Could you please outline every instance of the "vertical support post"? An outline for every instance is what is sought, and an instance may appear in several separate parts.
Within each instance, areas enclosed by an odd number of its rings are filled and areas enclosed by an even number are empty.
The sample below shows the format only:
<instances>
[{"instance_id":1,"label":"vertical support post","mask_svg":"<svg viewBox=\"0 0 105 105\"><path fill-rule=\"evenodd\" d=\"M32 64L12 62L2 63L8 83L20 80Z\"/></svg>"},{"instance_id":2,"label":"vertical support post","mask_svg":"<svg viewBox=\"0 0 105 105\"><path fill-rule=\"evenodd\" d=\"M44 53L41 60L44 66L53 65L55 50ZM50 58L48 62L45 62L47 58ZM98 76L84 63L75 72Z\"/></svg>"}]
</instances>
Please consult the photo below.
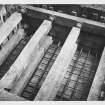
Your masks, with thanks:
<instances>
[{"instance_id":1,"label":"vertical support post","mask_svg":"<svg viewBox=\"0 0 105 105\"><path fill-rule=\"evenodd\" d=\"M105 80L105 47L104 49L100 60L95 76L91 87L87 100L90 101L97 101L99 96L101 92L101 87Z\"/></svg>"},{"instance_id":2,"label":"vertical support post","mask_svg":"<svg viewBox=\"0 0 105 105\"><path fill-rule=\"evenodd\" d=\"M73 56L74 56L75 50L76 52L77 46L76 41L80 33L80 30L81 24L78 24L77 27L73 27L66 40L60 52L60 53L56 59L56 60L49 72L46 78L39 91L35 99L35 101L40 100L40 101L45 100L43 101L53 100L55 97L62 81L66 72L67 72L68 65L69 65L71 61Z\"/></svg>"}]
</instances>

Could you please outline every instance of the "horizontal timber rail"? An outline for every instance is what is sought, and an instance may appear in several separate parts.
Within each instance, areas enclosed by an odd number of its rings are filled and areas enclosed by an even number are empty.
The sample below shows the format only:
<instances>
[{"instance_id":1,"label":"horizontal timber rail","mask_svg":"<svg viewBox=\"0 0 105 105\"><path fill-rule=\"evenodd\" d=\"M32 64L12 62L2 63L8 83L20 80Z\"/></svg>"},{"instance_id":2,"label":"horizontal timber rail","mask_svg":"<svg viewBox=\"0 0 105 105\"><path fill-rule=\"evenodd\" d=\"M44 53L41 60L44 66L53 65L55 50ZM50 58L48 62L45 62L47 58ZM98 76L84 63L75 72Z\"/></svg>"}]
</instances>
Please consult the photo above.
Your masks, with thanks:
<instances>
[{"instance_id":1,"label":"horizontal timber rail","mask_svg":"<svg viewBox=\"0 0 105 105\"><path fill-rule=\"evenodd\" d=\"M91 20L78 17L66 14L53 11L40 8L27 5L19 5L23 8L25 8L30 10L34 11L34 14L32 14L33 12L31 14L31 11L26 15L30 15L34 17L34 18L43 19L47 19L50 17L48 16L54 15L56 17L54 21L56 23L60 25L67 26L67 27L71 27L75 26L78 22L83 23L82 26L82 31L90 32L94 34L101 35L105 36L104 35L105 31L105 23L103 23Z\"/></svg>"}]
</instances>

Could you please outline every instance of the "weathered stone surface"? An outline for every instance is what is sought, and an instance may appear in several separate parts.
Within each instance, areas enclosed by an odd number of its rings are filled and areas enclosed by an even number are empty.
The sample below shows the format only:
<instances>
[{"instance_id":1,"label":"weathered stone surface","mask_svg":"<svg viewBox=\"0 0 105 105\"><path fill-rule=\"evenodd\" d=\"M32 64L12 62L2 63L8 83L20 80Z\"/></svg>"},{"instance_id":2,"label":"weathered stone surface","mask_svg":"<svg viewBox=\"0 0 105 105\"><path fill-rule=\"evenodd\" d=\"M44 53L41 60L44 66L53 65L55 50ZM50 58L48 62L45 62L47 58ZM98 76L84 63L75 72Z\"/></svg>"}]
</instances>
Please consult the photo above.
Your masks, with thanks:
<instances>
[{"instance_id":1,"label":"weathered stone surface","mask_svg":"<svg viewBox=\"0 0 105 105\"><path fill-rule=\"evenodd\" d=\"M97 101L101 91L101 87L105 80L105 49L104 47L103 53L100 60L96 73L91 87L87 100L90 101Z\"/></svg>"},{"instance_id":2,"label":"weathered stone surface","mask_svg":"<svg viewBox=\"0 0 105 105\"><path fill-rule=\"evenodd\" d=\"M33 60L35 55L38 53L36 53L40 48L41 42L44 38L45 36L45 39L52 26L52 22L47 20L44 20L40 27L38 29L34 34L33 36L25 47L20 54L14 63L10 68L9 70L0 81L0 88L6 88L11 90L13 86L14 87L15 86L17 82L24 73L26 70L26 69Z\"/></svg>"},{"instance_id":3,"label":"weathered stone surface","mask_svg":"<svg viewBox=\"0 0 105 105\"><path fill-rule=\"evenodd\" d=\"M49 72L46 78L39 91L35 99L35 101L40 100L48 101L49 100L53 100L55 97L62 81L67 70L68 66L69 65L71 61L73 56L74 56L75 50L76 52L77 46L76 41L78 37L80 32L80 28L74 27L73 27L66 40L60 52L60 53L57 58Z\"/></svg>"}]
</instances>

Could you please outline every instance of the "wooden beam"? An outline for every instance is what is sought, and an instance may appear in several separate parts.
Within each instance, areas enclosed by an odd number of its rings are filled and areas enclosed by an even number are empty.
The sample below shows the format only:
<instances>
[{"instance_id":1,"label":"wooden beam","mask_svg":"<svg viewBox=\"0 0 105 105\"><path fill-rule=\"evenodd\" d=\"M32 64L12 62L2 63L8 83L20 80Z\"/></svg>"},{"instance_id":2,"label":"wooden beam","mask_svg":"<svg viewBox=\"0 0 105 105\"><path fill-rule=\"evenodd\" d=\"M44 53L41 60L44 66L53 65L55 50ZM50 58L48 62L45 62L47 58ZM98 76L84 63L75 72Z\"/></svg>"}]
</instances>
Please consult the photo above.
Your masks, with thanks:
<instances>
[{"instance_id":1,"label":"wooden beam","mask_svg":"<svg viewBox=\"0 0 105 105\"><path fill-rule=\"evenodd\" d=\"M52 26L52 22L47 20L44 20L43 22L34 34L28 43L22 51L14 63L10 68L9 70L3 77L0 81L0 88L6 88L11 90L16 84L18 80L19 82L20 77L25 73L26 69L29 65L34 59L35 56L37 56L38 51L43 44L42 42L46 39L46 37Z\"/></svg>"},{"instance_id":2,"label":"wooden beam","mask_svg":"<svg viewBox=\"0 0 105 105\"><path fill-rule=\"evenodd\" d=\"M31 63L26 70L27 71L23 74L25 75L22 75L22 76L14 88L12 88L11 92L18 95L22 95L21 94L24 88L28 82L36 68L37 68L37 66L44 55L49 46L50 45L51 45L53 41L52 42L52 37L50 37L48 36L43 43L43 44L39 50L36 57L34 59Z\"/></svg>"},{"instance_id":3,"label":"wooden beam","mask_svg":"<svg viewBox=\"0 0 105 105\"><path fill-rule=\"evenodd\" d=\"M87 4L89 5L85 4L82 4L79 6L84 7L94 9L98 11L100 11L105 12L105 10L104 5L100 4L95 5L93 4Z\"/></svg>"},{"instance_id":4,"label":"wooden beam","mask_svg":"<svg viewBox=\"0 0 105 105\"><path fill-rule=\"evenodd\" d=\"M104 47L103 53L100 60L96 73L91 87L87 100L90 101L97 101L101 92L101 87L105 80L105 49Z\"/></svg>"},{"instance_id":5,"label":"wooden beam","mask_svg":"<svg viewBox=\"0 0 105 105\"><path fill-rule=\"evenodd\" d=\"M22 19L22 17L20 13L15 12L15 13L12 14L0 28L0 46L2 42L3 44L3 40L4 42L5 40L13 30L19 23Z\"/></svg>"},{"instance_id":6,"label":"wooden beam","mask_svg":"<svg viewBox=\"0 0 105 105\"><path fill-rule=\"evenodd\" d=\"M0 52L0 65L5 61L7 57L10 53L15 47L24 36L25 36L24 29L21 29L17 30L17 31L12 37L6 44L7 45L4 45Z\"/></svg>"},{"instance_id":7,"label":"wooden beam","mask_svg":"<svg viewBox=\"0 0 105 105\"><path fill-rule=\"evenodd\" d=\"M0 90L0 101L26 101L26 99L20 97L14 94L12 94L4 90Z\"/></svg>"},{"instance_id":8,"label":"wooden beam","mask_svg":"<svg viewBox=\"0 0 105 105\"><path fill-rule=\"evenodd\" d=\"M71 27L75 26L78 22L83 23L82 25L82 29L81 30L88 32L90 32L94 34L101 35L105 36L105 23L99 22L96 21L83 18L70 15L63 13L61 13L53 11L40 8L27 5L21 5L21 7L26 8L30 10L32 10L28 12L27 15L29 15L35 18L42 19L47 19L50 17L48 16L54 15L56 17L54 21L56 23L60 25L67 26L67 27Z\"/></svg>"},{"instance_id":9,"label":"wooden beam","mask_svg":"<svg viewBox=\"0 0 105 105\"><path fill-rule=\"evenodd\" d=\"M55 97L62 81L66 72L67 72L68 65L69 65L72 59L77 48L77 46L76 41L80 33L80 28L76 27L73 27L66 40L60 52L60 53L56 59L56 60L50 70L46 78L39 91L35 99L36 102L38 100L43 101L41 100L46 101L53 100Z\"/></svg>"}]
</instances>

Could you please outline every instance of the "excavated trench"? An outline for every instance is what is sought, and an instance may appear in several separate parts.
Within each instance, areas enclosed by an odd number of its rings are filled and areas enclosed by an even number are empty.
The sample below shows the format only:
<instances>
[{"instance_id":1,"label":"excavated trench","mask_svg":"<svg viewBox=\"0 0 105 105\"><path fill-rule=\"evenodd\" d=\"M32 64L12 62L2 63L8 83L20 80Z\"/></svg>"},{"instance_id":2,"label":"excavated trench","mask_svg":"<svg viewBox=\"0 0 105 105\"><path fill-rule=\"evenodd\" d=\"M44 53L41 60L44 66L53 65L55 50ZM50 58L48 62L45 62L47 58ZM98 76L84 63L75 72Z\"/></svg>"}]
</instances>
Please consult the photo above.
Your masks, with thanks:
<instances>
[{"instance_id":1,"label":"excavated trench","mask_svg":"<svg viewBox=\"0 0 105 105\"><path fill-rule=\"evenodd\" d=\"M81 32L77 41L78 47L73 58L72 57L72 62L70 62L70 64L59 89L56 96L54 100L59 101L67 101L65 100L71 101L75 100L78 101L82 100L86 100L92 84L100 59L103 49L104 43L104 39L103 37L99 37L90 33L84 32L81 31ZM52 36L53 42L49 47L45 53L41 60L25 87L22 92L20 96L25 98L28 100L34 100L47 75L54 62L59 54L62 47L70 31L71 30L67 27L65 27L55 24L53 24L53 26L51 30L48 35ZM30 39L35 31L36 31L42 22L42 20L35 19L31 18L26 15L23 15L22 25L23 24L27 24L26 28L25 29L26 35L13 50L9 55L2 65L0 67L0 79L2 78L9 69L10 67L14 62Z\"/></svg>"}]
</instances>

